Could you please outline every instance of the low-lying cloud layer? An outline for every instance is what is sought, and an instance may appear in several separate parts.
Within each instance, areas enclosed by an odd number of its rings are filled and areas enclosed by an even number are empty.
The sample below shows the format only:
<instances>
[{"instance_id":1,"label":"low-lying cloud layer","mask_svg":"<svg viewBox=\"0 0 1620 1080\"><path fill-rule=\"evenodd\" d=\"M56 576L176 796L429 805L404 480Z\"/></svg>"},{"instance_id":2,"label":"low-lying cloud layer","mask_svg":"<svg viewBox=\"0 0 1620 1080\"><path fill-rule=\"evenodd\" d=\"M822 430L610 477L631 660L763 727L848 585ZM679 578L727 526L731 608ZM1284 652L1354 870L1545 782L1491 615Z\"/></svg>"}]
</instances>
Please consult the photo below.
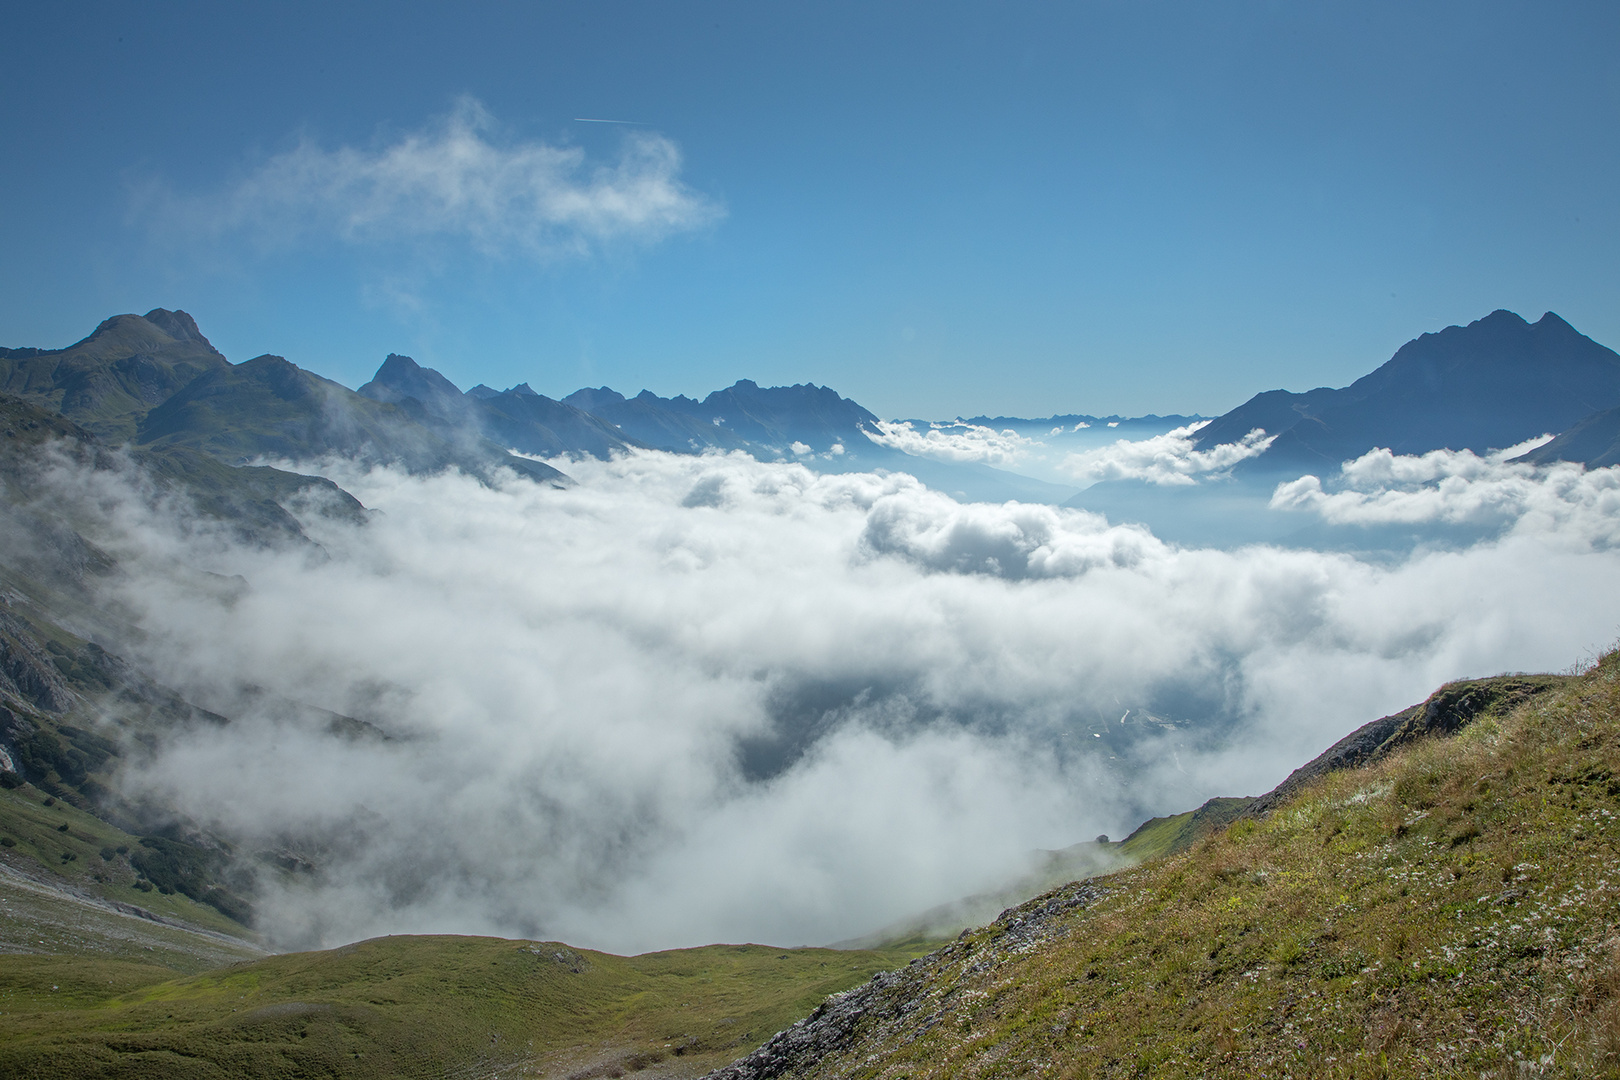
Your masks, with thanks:
<instances>
[{"instance_id":1,"label":"low-lying cloud layer","mask_svg":"<svg viewBox=\"0 0 1620 1080\"><path fill-rule=\"evenodd\" d=\"M335 943L384 932L461 931L552 937L621 951L716 941L825 942L850 937L1017 874L1031 849L1060 847L1222 794L1258 793L1354 726L1414 702L1446 679L1510 669L1561 668L1614 637L1620 555L1531 512L1500 540L1381 566L1316 551L1182 549L1084 512L1025 505L960 505L901 475L818 475L799 465L649 453L569 465L580 485L567 491L330 466L329 474L378 512L364 529L311 520L329 558L239 547L196 527L185 534L104 490L93 501L117 511L117 549L128 569L115 598L146 635L129 647L159 675L235 722L172 742L129 786L166 795L252 849L292 849L321 864L320 873L286 883L265 877L265 928L284 945ZM365 719L392 735L388 741L332 734L320 718L266 705L278 696Z\"/></svg>"},{"instance_id":2,"label":"low-lying cloud layer","mask_svg":"<svg viewBox=\"0 0 1620 1080\"><path fill-rule=\"evenodd\" d=\"M1015 468L1029 456L1030 449L1040 444L1011 430L999 431L982 425L938 422L928 423L919 431L914 421L877 421L877 431L867 431L865 435L875 443L916 456L955 463L980 463L1003 468Z\"/></svg>"},{"instance_id":3,"label":"low-lying cloud layer","mask_svg":"<svg viewBox=\"0 0 1620 1080\"><path fill-rule=\"evenodd\" d=\"M1158 485L1185 486L1197 483L1199 475L1221 473L1242 461L1263 453L1275 439L1259 429L1250 432L1238 443L1224 444L1202 451L1194 449L1195 434L1210 421L1199 421L1151 438L1140 440L1119 440L1109 446L1068 454L1060 469L1084 487L1109 480L1139 480Z\"/></svg>"},{"instance_id":4,"label":"low-lying cloud layer","mask_svg":"<svg viewBox=\"0 0 1620 1080\"><path fill-rule=\"evenodd\" d=\"M1539 467L1511 460L1548 440L1546 436L1482 456L1469 451L1438 450L1419 456L1398 456L1379 448L1345 464L1327 486L1314 475L1278 485L1269 504L1276 510L1308 511L1335 525L1462 525L1560 537L1566 543L1604 548L1620 545L1620 468L1589 470L1571 462Z\"/></svg>"},{"instance_id":5,"label":"low-lying cloud layer","mask_svg":"<svg viewBox=\"0 0 1620 1080\"><path fill-rule=\"evenodd\" d=\"M464 97L444 120L379 146L323 148L307 138L292 149L273 156L226 191L215 195L186 197L148 191L146 212L156 212L167 228L207 228L219 233L247 232L276 247L308 236L335 237L351 244L395 243L404 238L452 238L485 253L544 257L585 254L600 245L620 241L647 242L712 223L722 214L718 205L682 184L680 151L670 139L648 132L627 136L615 161L593 164L579 146L497 140L494 120L477 100Z\"/></svg>"}]
</instances>

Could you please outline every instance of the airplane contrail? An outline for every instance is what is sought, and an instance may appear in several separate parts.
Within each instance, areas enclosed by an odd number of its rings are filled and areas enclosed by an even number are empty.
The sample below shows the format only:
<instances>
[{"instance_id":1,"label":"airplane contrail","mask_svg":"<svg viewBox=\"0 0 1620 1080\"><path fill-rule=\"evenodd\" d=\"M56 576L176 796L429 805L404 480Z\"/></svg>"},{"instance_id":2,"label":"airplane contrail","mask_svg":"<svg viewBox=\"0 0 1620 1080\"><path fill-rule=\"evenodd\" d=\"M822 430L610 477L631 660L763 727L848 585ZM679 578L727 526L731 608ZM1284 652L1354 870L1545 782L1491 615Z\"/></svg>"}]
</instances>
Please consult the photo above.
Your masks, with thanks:
<instances>
[{"instance_id":1,"label":"airplane contrail","mask_svg":"<svg viewBox=\"0 0 1620 1080\"><path fill-rule=\"evenodd\" d=\"M607 123L612 124L622 124L638 126L646 126L644 122L631 121L614 119L584 118L574 118L575 122Z\"/></svg>"}]
</instances>

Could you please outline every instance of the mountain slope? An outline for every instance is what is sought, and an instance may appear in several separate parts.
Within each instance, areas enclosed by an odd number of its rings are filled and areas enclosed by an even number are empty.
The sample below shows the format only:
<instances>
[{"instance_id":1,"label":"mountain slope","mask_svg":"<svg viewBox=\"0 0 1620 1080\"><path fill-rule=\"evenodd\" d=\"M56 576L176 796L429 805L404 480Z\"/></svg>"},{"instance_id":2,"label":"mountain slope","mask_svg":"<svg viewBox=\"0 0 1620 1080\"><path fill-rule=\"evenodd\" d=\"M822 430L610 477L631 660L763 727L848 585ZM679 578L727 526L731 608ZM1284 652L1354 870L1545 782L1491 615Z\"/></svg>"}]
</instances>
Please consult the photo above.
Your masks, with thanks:
<instances>
[{"instance_id":1,"label":"mountain slope","mask_svg":"<svg viewBox=\"0 0 1620 1080\"><path fill-rule=\"evenodd\" d=\"M84 340L60 350L0 349L0 390L61 413L102 438L118 442L130 440L144 414L202 374L230 366L201 333L188 313L158 308L142 316L127 314L106 319Z\"/></svg>"},{"instance_id":2,"label":"mountain slope","mask_svg":"<svg viewBox=\"0 0 1620 1080\"><path fill-rule=\"evenodd\" d=\"M189 447L233 463L264 456L300 459L335 453L381 464L397 464L412 472L431 472L454 466L483 478L502 465L539 481L563 482L562 473L546 465L509 455L503 448L473 436L462 442L452 441L427 428L399 406L380 403L294 365L283 358L269 354L205 373L146 414L137 430L137 442L153 447Z\"/></svg>"},{"instance_id":3,"label":"mountain slope","mask_svg":"<svg viewBox=\"0 0 1620 1080\"><path fill-rule=\"evenodd\" d=\"M1179 1076L1434 1076L1617 1075L1620 1059L1620 962L1612 934L1620 911L1620 655L1610 653L1587 675L1529 698L1506 712L1484 709L1454 737L1416 739L1369 765L1317 775L1265 814L1241 819L1173 857L1053 891L910 966L834 999L748 1057L712 1075L717 1080L775 1077Z\"/></svg>"},{"instance_id":4,"label":"mountain slope","mask_svg":"<svg viewBox=\"0 0 1620 1080\"><path fill-rule=\"evenodd\" d=\"M514 456L474 432L439 433L419 409L373 401L269 354L235 366L213 348L188 313L159 308L143 316L119 315L104 321L89 337L64 349L0 349L0 390L65 417L110 444L139 443L158 449L154 467L201 478L204 466L171 451L180 448L216 457L232 465L260 456L306 459L334 453L425 472L453 466L485 479L502 466L541 482L568 483L554 468ZM210 481L216 488L231 486L215 475ZM418 368L418 383L431 382ZM261 474L258 483L262 489L270 478Z\"/></svg>"},{"instance_id":5,"label":"mountain slope","mask_svg":"<svg viewBox=\"0 0 1620 1080\"><path fill-rule=\"evenodd\" d=\"M119 794L118 769L159 744L232 722L193 705L119 657L114 643L138 638L101 589L118 577L119 525L98 512L98 490L121 489L155 515L182 511L183 528L222 528L242 543L299 548L323 556L285 504L298 512L363 522L365 509L329 481L263 467L233 468L188 447L141 450L109 447L72 421L18 398L0 394L0 869L9 917L33 908L41 924L68 927L74 940L100 936L97 951L118 953L122 943L143 936L128 919L155 916L246 936L253 860L162 805L131 802ZM189 569L188 585L230 599L245 583ZM32 951L36 938L0 924L0 951ZM176 941L141 946L187 954L183 926ZM327 716L312 722L353 728L360 722ZM210 944L202 952L218 962L224 954Z\"/></svg>"},{"instance_id":6,"label":"mountain slope","mask_svg":"<svg viewBox=\"0 0 1620 1080\"><path fill-rule=\"evenodd\" d=\"M1485 450L1507 447L1541 434L1562 432L1595 411L1620 406L1620 355L1588 339L1551 311L1531 325L1514 313L1500 310L1465 327L1453 326L1408 342L1386 363L1347 387L1296 394L1278 390L1260 394L1200 430L1195 446L1200 449L1236 441L1256 426L1278 437L1265 453L1240 467L1240 471L1255 472L1332 466L1379 446L1401 454L1419 454L1439 448Z\"/></svg>"},{"instance_id":7,"label":"mountain slope","mask_svg":"<svg viewBox=\"0 0 1620 1080\"><path fill-rule=\"evenodd\" d=\"M232 467L198 451L181 446L129 450L112 447L67 418L23 399L0 393L0 499L14 556L28 557L30 545L52 546L46 535L61 532L63 522L56 520L59 507L42 475L48 445L67 459L101 472L130 467L159 491L181 495L197 512L229 526L238 539L251 543L308 542L300 524L284 506L297 503L315 512L356 522L364 520L364 507L331 481L267 467ZM18 531L25 522L33 522L30 536Z\"/></svg>"},{"instance_id":8,"label":"mountain slope","mask_svg":"<svg viewBox=\"0 0 1620 1080\"><path fill-rule=\"evenodd\" d=\"M1620 465L1620 407L1593 413L1552 440L1513 460L1531 464L1544 465L1560 462L1578 462L1591 469Z\"/></svg>"}]
</instances>

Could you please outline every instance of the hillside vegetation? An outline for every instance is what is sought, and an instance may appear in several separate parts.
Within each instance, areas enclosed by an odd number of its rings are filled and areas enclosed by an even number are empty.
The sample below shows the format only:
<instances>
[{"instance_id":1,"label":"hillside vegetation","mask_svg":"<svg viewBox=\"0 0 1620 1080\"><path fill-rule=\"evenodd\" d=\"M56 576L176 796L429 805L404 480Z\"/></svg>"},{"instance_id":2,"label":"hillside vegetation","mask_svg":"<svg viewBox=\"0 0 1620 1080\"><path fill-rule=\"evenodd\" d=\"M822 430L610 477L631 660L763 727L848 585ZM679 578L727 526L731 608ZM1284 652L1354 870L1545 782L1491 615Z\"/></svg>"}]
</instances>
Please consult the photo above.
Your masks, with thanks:
<instances>
[{"instance_id":1,"label":"hillside vegetation","mask_svg":"<svg viewBox=\"0 0 1620 1080\"><path fill-rule=\"evenodd\" d=\"M1417 738L1375 763L1316 776L1266 814L1242 816L1178 854L1048 893L922 960L831 1001L757 1052L716 1075L724 1080L781 1076L826 1078L1223 1076L1342 1077L1620 1076L1620 683L1620 655L1609 653L1583 676L1477 711L1457 736Z\"/></svg>"},{"instance_id":2,"label":"hillside vegetation","mask_svg":"<svg viewBox=\"0 0 1620 1080\"><path fill-rule=\"evenodd\" d=\"M777 1032L762 1048L715 1073L716 1080L776 1077L1433 1076L1620 1076L1620 654L1608 654L1581 677L1508 676L1450 684L1419 705L1365 725L1260 799L1215 800L1196 811L1147 823L1123 843L1088 845L1088 858L1148 857L1147 863L1055 889L924 957L925 940L859 951L720 946L624 958L547 943L459 937L388 937L324 952L251 959L253 944L219 932L241 929L178 889L138 892L140 841L25 783L0 795L11 866L46 865L104 909L52 907L35 882L0 880L0 923L13 954L0 967L0 1076L45 1077L699 1076Z\"/></svg>"},{"instance_id":3,"label":"hillside vegetation","mask_svg":"<svg viewBox=\"0 0 1620 1080\"><path fill-rule=\"evenodd\" d=\"M548 943L487 938L432 936L377 939L326 952L287 954L175 980L173 971L124 961L61 957L7 957L0 969L0 1076L59 1078L419 1077L550 1076L560 1077L693 1076L713 1068L807 1012L818 1001L916 955L902 950L856 952L721 945L625 958Z\"/></svg>"}]
</instances>

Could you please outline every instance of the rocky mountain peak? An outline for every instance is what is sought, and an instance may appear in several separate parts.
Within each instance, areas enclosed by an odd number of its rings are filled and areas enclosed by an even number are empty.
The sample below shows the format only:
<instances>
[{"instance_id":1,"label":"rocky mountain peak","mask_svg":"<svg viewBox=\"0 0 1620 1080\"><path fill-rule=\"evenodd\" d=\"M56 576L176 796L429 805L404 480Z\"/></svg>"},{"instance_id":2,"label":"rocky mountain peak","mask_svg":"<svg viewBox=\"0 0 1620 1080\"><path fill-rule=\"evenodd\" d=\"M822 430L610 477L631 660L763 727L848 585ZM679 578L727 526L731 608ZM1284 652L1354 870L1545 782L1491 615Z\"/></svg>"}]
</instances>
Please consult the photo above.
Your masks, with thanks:
<instances>
[{"instance_id":1,"label":"rocky mountain peak","mask_svg":"<svg viewBox=\"0 0 1620 1080\"><path fill-rule=\"evenodd\" d=\"M216 352L207 338L202 335L193 317L182 310L171 310L155 308L142 317L177 341L190 341L199 343Z\"/></svg>"},{"instance_id":2,"label":"rocky mountain peak","mask_svg":"<svg viewBox=\"0 0 1620 1080\"><path fill-rule=\"evenodd\" d=\"M412 398L427 406L442 408L453 402L460 403L463 398L462 391L436 370L420 366L413 358L399 354L389 353L371 380L356 391L361 395L384 403L396 403Z\"/></svg>"}]
</instances>

